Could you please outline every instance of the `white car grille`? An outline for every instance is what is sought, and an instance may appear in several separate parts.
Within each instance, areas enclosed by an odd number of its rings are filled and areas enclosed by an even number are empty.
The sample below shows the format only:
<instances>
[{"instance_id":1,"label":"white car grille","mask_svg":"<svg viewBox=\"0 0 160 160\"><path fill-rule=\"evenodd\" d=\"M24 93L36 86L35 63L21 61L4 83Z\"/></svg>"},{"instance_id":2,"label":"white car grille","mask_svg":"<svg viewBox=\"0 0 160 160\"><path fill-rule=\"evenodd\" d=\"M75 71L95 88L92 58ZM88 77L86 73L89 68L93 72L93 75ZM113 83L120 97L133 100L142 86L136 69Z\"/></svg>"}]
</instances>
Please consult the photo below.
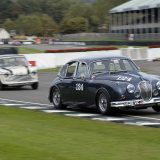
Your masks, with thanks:
<instances>
[{"instance_id":1,"label":"white car grille","mask_svg":"<svg viewBox=\"0 0 160 160\"><path fill-rule=\"evenodd\" d=\"M32 80L32 77L29 75L13 75L9 77L6 79L8 82L17 82L30 81Z\"/></svg>"}]
</instances>

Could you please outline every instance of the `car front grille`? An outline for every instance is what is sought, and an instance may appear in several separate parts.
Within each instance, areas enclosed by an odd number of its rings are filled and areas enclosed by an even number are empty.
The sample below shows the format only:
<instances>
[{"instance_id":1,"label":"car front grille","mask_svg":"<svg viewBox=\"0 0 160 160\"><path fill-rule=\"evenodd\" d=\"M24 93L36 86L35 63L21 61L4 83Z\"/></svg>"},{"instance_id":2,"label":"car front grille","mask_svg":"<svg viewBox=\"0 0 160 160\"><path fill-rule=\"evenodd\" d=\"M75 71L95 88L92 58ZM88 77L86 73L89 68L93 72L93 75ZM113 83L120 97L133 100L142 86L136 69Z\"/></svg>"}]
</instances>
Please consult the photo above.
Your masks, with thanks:
<instances>
[{"instance_id":1,"label":"car front grille","mask_svg":"<svg viewBox=\"0 0 160 160\"><path fill-rule=\"evenodd\" d=\"M152 95L152 87L150 83L146 81L141 81L139 84L140 94L141 92L141 98L146 101L149 101L151 99Z\"/></svg>"},{"instance_id":2,"label":"car front grille","mask_svg":"<svg viewBox=\"0 0 160 160\"><path fill-rule=\"evenodd\" d=\"M9 77L8 77L7 81L10 82L19 82L28 81L32 80L32 77L29 75L14 75Z\"/></svg>"}]
</instances>

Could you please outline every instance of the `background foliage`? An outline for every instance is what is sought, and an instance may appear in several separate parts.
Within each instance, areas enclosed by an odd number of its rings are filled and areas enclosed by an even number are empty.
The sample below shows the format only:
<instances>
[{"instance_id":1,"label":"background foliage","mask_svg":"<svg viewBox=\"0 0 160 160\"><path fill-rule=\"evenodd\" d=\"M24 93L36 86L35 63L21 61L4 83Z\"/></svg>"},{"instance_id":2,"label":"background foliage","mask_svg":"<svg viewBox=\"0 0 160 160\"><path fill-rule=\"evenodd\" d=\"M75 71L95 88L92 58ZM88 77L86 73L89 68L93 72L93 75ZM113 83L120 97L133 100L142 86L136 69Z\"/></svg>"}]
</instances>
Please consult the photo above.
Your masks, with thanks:
<instances>
[{"instance_id":1,"label":"background foliage","mask_svg":"<svg viewBox=\"0 0 160 160\"><path fill-rule=\"evenodd\" d=\"M51 36L56 33L68 33L89 32L98 32L103 25L107 32L109 21L109 15L108 13L110 9L114 7L127 1L128 0L26 0L1 0L0 11L0 27L5 27L8 31L15 30L19 34L33 35L44 36L44 35Z\"/></svg>"}]
</instances>

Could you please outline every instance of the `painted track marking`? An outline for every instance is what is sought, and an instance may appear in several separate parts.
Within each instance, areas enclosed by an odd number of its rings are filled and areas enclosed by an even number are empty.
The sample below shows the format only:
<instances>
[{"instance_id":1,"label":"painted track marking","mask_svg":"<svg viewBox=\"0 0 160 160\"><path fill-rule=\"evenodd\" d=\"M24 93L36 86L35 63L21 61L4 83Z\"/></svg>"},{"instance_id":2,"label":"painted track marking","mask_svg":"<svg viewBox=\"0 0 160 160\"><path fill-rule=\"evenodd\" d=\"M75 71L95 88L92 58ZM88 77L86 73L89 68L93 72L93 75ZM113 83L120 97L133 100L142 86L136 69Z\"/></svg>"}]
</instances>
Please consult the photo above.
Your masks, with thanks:
<instances>
[{"instance_id":1,"label":"painted track marking","mask_svg":"<svg viewBox=\"0 0 160 160\"><path fill-rule=\"evenodd\" d=\"M11 103L7 104L2 103L1 105L10 106L24 106L26 104L15 104L17 103L13 104L9 104Z\"/></svg>"},{"instance_id":2,"label":"painted track marking","mask_svg":"<svg viewBox=\"0 0 160 160\"><path fill-rule=\"evenodd\" d=\"M29 106L27 107L18 107L22 109L37 110L39 110L48 109L46 107L36 106Z\"/></svg>"},{"instance_id":3,"label":"painted track marking","mask_svg":"<svg viewBox=\"0 0 160 160\"><path fill-rule=\"evenodd\" d=\"M129 120L125 118L121 118L111 117L105 117L103 118L92 118L92 120L106 121L124 121Z\"/></svg>"},{"instance_id":4,"label":"painted track marking","mask_svg":"<svg viewBox=\"0 0 160 160\"><path fill-rule=\"evenodd\" d=\"M122 114L118 116L124 116L122 117L118 117L104 116L100 114L82 113L78 111L74 110L75 111L69 110L55 110L52 105L35 103L29 102L18 101L14 100L4 99L0 98L0 104L6 106L22 108L23 109L38 110L43 112L52 114L57 113L67 116L76 117L80 117L89 119L93 120L102 121L112 122L125 124L128 125L144 126L151 127L160 128L160 119L156 118L147 117L137 116L128 115Z\"/></svg>"},{"instance_id":5,"label":"painted track marking","mask_svg":"<svg viewBox=\"0 0 160 160\"><path fill-rule=\"evenodd\" d=\"M74 114L65 114L66 116L77 117L90 117L101 116L98 114L94 114L80 113L76 113Z\"/></svg>"},{"instance_id":6,"label":"painted track marking","mask_svg":"<svg viewBox=\"0 0 160 160\"><path fill-rule=\"evenodd\" d=\"M57 110L51 109L53 110L40 110L46 113L71 113L75 111L63 110Z\"/></svg>"}]
</instances>

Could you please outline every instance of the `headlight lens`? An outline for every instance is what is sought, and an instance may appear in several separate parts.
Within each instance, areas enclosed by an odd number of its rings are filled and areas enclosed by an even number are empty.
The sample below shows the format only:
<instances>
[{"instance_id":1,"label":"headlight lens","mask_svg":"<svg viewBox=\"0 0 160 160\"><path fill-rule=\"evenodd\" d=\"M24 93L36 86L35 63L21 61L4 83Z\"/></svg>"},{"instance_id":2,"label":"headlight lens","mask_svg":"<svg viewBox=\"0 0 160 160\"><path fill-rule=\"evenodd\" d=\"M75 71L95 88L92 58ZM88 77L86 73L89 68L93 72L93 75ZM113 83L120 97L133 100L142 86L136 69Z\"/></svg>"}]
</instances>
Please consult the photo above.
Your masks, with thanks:
<instances>
[{"instance_id":1,"label":"headlight lens","mask_svg":"<svg viewBox=\"0 0 160 160\"><path fill-rule=\"evenodd\" d=\"M30 74L35 75L37 75L37 73L38 72L34 71Z\"/></svg>"},{"instance_id":2,"label":"headlight lens","mask_svg":"<svg viewBox=\"0 0 160 160\"><path fill-rule=\"evenodd\" d=\"M160 82L159 80L156 84L157 89L160 90Z\"/></svg>"},{"instance_id":3,"label":"headlight lens","mask_svg":"<svg viewBox=\"0 0 160 160\"><path fill-rule=\"evenodd\" d=\"M130 93L134 93L135 91L135 86L133 84L129 84L127 87L127 91Z\"/></svg>"},{"instance_id":4,"label":"headlight lens","mask_svg":"<svg viewBox=\"0 0 160 160\"><path fill-rule=\"evenodd\" d=\"M5 73L4 76L5 77L7 78L9 75L9 73Z\"/></svg>"}]
</instances>

